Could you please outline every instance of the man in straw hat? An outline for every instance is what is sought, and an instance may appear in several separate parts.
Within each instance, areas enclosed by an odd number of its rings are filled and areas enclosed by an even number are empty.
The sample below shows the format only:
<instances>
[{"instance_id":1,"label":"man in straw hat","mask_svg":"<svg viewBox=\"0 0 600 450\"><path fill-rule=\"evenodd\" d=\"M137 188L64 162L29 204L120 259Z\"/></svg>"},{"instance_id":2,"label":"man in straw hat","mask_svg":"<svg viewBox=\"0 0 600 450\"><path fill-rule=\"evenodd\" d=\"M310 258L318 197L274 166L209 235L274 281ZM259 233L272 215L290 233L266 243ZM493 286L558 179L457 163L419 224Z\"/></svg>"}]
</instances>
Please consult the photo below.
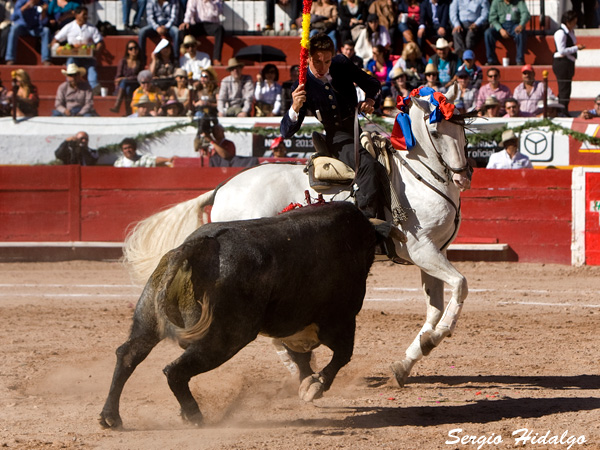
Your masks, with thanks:
<instances>
[{"instance_id":1,"label":"man in straw hat","mask_svg":"<svg viewBox=\"0 0 600 450\"><path fill-rule=\"evenodd\" d=\"M82 77L86 72L85 68L80 67L73 63L69 63L66 70L62 69L62 74L66 76L67 80L58 86L55 101L55 108L52 112L52 116L84 116L86 117L97 116L94 107L93 94L90 86Z\"/></svg>"},{"instance_id":2,"label":"man in straw hat","mask_svg":"<svg viewBox=\"0 0 600 450\"><path fill-rule=\"evenodd\" d=\"M436 54L432 55L429 60L428 63L435 65L437 69L439 80L442 86L449 87L453 81L458 68L462 61L460 59L455 53L451 51L448 41L444 38L439 38L436 42Z\"/></svg>"},{"instance_id":3,"label":"man in straw hat","mask_svg":"<svg viewBox=\"0 0 600 450\"><path fill-rule=\"evenodd\" d=\"M498 99L493 96L489 96L485 101L479 112L479 116L490 118L501 117L500 111L501 105Z\"/></svg>"},{"instance_id":4,"label":"man in straw hat","mask_svg":"<svg viewBox=\"0 0 600 450\"><path fill-rule=\"evenodd\" d=\"M144 117L157 116L157 104L151 100L147 94L143 94L132 106L136 107L136 112L127 117Z\"/></svg>"},{"instance_id":5,"label":"man in straw hat","mask_svg":"<svg viewBox=\"0 0 600 450\"><path fill-rule=\"evenodd\" d=\"M491 155L486 168L491 169L529 169L533 168L532 164L527 156L524 155L519 152L519 140L512 129L508 129L503 132L500 144L505 149Z\"/></svg>"},{"instance_id":6,"label":"man in straw hat","mask_svg":"<svg viewBox=\"0 0 600 450\"><path fill-rule=\"evenodd\" d=\"M202 35L211 35L215 37L213 51L213 65L220 65L222 52L224 33L224 28L221 24L220 16L223 14L223 0L188 0L183 23L179 26L180 34L193 35L199 36Z\"/></svg>"},{"instance_id":7,"label":"man in straw hat","mask_svg":"<svg viewBox=\"0 0 600 450\"><path fill-rule=\"evenodd\" d=\"M201 71L211 66L210 56L208 54L197 49L197 41L193 35L187 35L183 40L184 53L180 58L179 62L180 67L186 71L186 73L192 73L192 79L199 80L201 75Z\"/></svg>"},{"instance_id":8,"label":"man in straw hat","mask_svg":"<svg viewBox=\"0 0 600 450\"><path fill-rule=\"evenodd\" d=\"M308 71L305 84L295 83L292 94L293 102L291 108L283 116L280 127L281 135L285 138L290 138L300 130L304 119L310 110L323 125L327 136L313 135L325 148L323 150L336 157L351 167L358 168L355 181L359 188L356 194L357 205L369 218L382 217L383 205L383 181L386 175L382 166L359 143L360 164L355 159L355 112L358 105L361 113L372 114L381 91L381 85L379 81L357 67L343 55L335 55L335 47L333 42L327 35L319 34L310 39L308 63ZM365 100L359 106L355 84L365 92Z\"/></svg>"},{"instance_id":9,"label":"man in straw hat","mask_svg":"<svg viewBox=\"0 0 600 450\"><path fill-rule=\"evenodd\" d=\"M251 77L242 73L244 65L234 57L229 59L226 69L231 74L222 79L219 92L217 106L219 117L249 117L254 97L254 84Z\"/></svg>"},{"instance_id":10,"label":"man in straw hat","mask_svg":"<svg viewBox=\"0 0 600 450\"><path fill-rule=\"evenodd\" d=\"M75 20L67 24L56 33L51 44L53 46L65 41L72 46L76 47L83 46L94 46L94 52L101 50L103 43L103 38L97 27L87 24L88 16L88 9L84 6L79 6L74 10ZM77 58L77 64L81 67L86 68L88 81L92 89L99 89L98 75L96 69L96 60L93 56L88 58ZM76 59L72 57L67 59L67 64L75 63Z\"/></svg>"}]
</instances>

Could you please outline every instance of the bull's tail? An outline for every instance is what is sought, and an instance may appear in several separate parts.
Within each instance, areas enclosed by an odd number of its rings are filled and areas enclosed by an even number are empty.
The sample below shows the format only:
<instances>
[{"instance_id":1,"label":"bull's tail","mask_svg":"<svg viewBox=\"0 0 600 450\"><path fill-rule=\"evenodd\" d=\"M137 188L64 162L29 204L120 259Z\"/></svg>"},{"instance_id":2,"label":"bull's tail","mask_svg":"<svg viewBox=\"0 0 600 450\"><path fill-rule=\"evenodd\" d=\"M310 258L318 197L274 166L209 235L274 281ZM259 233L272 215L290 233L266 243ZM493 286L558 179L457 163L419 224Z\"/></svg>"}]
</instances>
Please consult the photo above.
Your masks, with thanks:
<instances>
[{"instance_id":1,"label":"bull's tail","mask_svg":"<svg viewBox=\"0 0 600 450\"><path fill-rule=\"evenodd\" d=\"M183 328L176 323L181 323L182 316L178 308L183 307L196 308L193 304L185 299L181 299L175 294L184 295L194 291L191 287L191 271L186 262L190 256L187 252L194 247L184 245L167 253L161 260L151 279L156 289L155 302L159 331L162 336L170 336L177 339L181 345L190 343L199 340L207 334L213 319L212 309L207 293L203 295L202 299L194 299L193 301L198 303L201 308L201 313L197 323L187 328Z\"/></svg>"},{"instance_id":2,"label":"bull's tail","mask_svg":"<svg viewBox=\"0 0 600 450\"><path fill-rule=\"evenodd\" d=\"M168 251L180 245L185 239L190 234L204 223L202 215L204 207L213 204L215 190L205 193L193 199L177 204L170 208L155 214L139 222L126 237L124 244L124 252L125 262L129 264L132 277L139 282L145 282L157 266L162 256Z\"/></svg>"}]
</instances>

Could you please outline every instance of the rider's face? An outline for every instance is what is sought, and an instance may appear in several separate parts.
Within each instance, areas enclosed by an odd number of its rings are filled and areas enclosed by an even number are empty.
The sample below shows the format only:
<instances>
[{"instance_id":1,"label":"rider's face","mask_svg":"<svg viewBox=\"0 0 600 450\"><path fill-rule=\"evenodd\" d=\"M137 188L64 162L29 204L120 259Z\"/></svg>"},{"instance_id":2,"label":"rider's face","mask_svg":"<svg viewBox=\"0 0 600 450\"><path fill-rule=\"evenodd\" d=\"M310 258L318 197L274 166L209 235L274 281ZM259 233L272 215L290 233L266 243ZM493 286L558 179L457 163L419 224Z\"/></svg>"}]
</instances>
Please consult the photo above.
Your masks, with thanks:
<instances>
[{"instance_id":1,"label":"rider's face","mask_svg":"<svg viewBox=\"0 0 600 450\"><path fill-rule=\"evenodd\" d=\"M316 77L321 78L327 74L332 61L333 53L330 51L317 51L308 58L309 64L311 71Z\"/></svg>"}]
</instances>

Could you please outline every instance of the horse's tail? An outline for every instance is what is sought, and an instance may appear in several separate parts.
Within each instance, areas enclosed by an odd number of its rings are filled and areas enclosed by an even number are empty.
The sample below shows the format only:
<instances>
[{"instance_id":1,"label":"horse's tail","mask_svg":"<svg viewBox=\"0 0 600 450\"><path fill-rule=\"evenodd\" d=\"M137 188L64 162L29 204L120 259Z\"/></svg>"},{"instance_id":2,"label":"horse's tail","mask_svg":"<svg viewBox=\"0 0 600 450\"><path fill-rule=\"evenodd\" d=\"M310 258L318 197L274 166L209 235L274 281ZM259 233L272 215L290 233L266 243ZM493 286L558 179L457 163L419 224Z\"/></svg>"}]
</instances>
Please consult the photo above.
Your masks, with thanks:
<instances>
[{"instance_id":1,"label":"horse's tail","mask_svg":"<svg viewBox=\"0 0 600 450\"><path fill-rule=\"evenodd\" d=\"M129 264L132 277L138 281L145 282L157 266L162 256L168 251L182 244L186 237L203 224L203 208L213 204L215 191L212 190L190 200L177 204L172 207L155 214L139 222L126 237L124 244L124 254L125 262Z\"/></svg>"}]
</instances>

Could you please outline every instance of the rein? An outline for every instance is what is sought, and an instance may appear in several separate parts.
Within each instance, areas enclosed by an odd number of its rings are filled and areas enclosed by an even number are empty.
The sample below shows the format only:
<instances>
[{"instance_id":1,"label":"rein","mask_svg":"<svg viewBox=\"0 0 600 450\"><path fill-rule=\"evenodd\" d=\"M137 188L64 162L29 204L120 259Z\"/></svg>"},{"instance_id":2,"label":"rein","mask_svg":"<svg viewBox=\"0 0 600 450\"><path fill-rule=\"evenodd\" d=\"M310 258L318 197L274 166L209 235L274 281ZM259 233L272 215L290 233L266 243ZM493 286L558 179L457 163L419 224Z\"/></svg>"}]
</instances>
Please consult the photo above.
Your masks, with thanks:
<instances>
[{"instance_id":1,"label":"rein","mask_svg":"<svg viewBox=\"0 0 600 450\"><path fill-rule=\"evenodd\" d=\"M458 205L447 195L427 180L421 175L400 155L398 155L400 162L412 176L450 203L450 205L455 209L455 217L454 221L455 229L451 236L441 248L443 251L454 239L458 232L458 227L460 220L460 209L461 203L460 196ZM455 169L451 167L444 161L434 143L430 133L428 133L430 141L437 155L439 160L446 170L455 173L466 171L470 168L468 161L465 167L459 169ZM436 180L444 184L452 183L452 179L445 179L433 169L426 164L422 162L420 163L429 171ZM387 135L384 129L364 115L365 119L384 133L381 134ZM428 118L424 117L425 122Z\"/></svg>"}]
</instances>

